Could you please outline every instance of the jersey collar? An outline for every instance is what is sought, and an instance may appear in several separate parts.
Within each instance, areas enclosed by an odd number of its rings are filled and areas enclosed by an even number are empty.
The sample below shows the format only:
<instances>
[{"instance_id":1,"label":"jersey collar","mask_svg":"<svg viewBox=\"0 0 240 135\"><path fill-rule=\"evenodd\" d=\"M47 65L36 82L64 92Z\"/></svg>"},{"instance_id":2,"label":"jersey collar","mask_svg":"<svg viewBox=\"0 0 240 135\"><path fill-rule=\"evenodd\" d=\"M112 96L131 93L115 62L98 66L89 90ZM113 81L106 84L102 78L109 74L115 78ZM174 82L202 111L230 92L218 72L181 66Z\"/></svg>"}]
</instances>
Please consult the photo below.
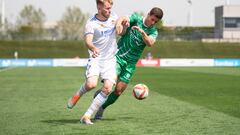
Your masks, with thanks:
<instances>
[{"instance_id":1,"label":"jersey collar","mask_svg":"<svg viewBox=\"0 0 240 135\"><path fill-rule=\"evenodd\" d=\"M101 21L99 22L104 22L108 21L109 18L108 18L105 20L101 20L96 17L97 15L96 13L95 16L94 16L96 20Z\"/></svg>"},{"instance_id":2,"label":"jersey collar","mask_svg":"<svg viewBox=\"0 0 240 135\"><path fill-rule=\"evenodd\" d=\"M153 27L151 26L149 26L149 27L145 25L145 21L146 17L143 17L143 21L142 19L144 27L149 28Z\"/></svg>"}]
</instances>

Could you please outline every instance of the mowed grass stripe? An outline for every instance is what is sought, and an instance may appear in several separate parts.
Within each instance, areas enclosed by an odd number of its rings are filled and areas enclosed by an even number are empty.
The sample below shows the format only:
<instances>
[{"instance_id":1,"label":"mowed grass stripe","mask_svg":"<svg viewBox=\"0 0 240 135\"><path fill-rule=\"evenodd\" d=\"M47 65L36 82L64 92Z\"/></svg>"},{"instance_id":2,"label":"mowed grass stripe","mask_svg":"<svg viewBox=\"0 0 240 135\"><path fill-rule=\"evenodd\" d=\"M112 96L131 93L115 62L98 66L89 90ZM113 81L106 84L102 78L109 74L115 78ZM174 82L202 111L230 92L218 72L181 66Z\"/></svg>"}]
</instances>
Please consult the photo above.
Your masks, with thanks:
<instances>
[{"instance_id":1,"label":"mowed grass stripe","mask_svg":"<svg viewBox=\"0 0 240 135\"><path fill-rule=\"evenodd\" d=\"M9 67L7 68L0 68L0 73L3 72L14 69L15 68L17 67Z\"/></svg>"},{"instance_id":2,"label":"mowed grass stripe","mask_svg":"<svg viewBox=\"0 0 240 135\"><path fill-rule=\"evenodd\" d=\"M87 109L92 99L93 91L84 96L73 110L66 110L66 104L67 100L75 91L84 80L84 68L18 68L7 72L3 72L0 77L0 103L1 107L0 114L0 128L1 134L107 134L114 134L118 135L127 134L135 135L140 134L190 134L214 134L218 135L225 134L238 134L240 123L239 118L231 116L227 114L209 109L204 106L195 105L195 103L179 100L173 96L169 97L164 95L159 92L154 90L157 86L151 86L155 84L146 83L150 86L150 95L146 100L140 101L133 98L131 89L136 82L136 77L143 79L137 82L145 82L148 78L143 74L139 75L139 69L136 73L135 78L126 91L117 102L106 110L103 121L98 121L92 126L88 126L79 124L79 118ZM172 70L159 71L162 75L166 75L165 71L169 74ZM149 69L140 69L147 73ZM163 90L160 82L158 88ZM174 74L182 71L173 71Z\"/></svg>"},{"instance_id":3,"label":"mowed grass stripe","mask_svg":"<svg viewBox=\"0 0 240 135\"><path fill-rule=\"evenodd\" d=\"M168 96L191 103L203 106L214 110L221 111L230 115L240 118L240 87L239 83L240 81L240 77L236 75L226 75L226 71L225 68L217 68L218 74L212 73L217 70L214 68L195 68L190 70L196 69L194 72L188 70L186 71L180 68L174 70L171 68L138 68L136 74L134 77L133 82L138 82L142 81L147 84L148 84L151 89L164 95ZM222 74L219 74L220 72L222 69ZM232 72L229 68L228 71ZM234 67L233 70L237 70ZM205 72L208 70L209 73Z\"/></svg>"},{"instance_id":4,"label":"mowed grass stripe","mask_svg":"<svg viewBox=\"0 0 240 135\"><path fill-rule=\"evenodd\" d=\"M165 68L168 69L179 70L183 71L194 72L202 73L213 74L228 75L236 76L240 76L240 68L238 67L183 67L179 68L173 67L171 68Z\"/></svg>"}]
</instances>

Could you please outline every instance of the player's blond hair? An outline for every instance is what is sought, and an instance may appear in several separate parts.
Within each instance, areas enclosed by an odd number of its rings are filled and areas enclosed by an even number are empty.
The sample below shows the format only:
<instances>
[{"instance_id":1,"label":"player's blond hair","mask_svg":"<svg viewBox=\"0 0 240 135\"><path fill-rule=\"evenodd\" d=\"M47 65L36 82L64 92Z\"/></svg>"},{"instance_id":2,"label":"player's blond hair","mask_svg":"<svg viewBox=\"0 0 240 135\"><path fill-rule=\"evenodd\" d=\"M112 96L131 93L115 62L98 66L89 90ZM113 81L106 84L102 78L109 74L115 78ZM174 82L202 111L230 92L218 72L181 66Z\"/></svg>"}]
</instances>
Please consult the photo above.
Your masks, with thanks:
<instances>
[{"instance_id":1,"label":"player's blond hair","mask_svg":"<svg viewBox=\"0 0 240 135\"><path fill-rule=\"evenodd\" d=\"M96 0L97 5L102 4L104 4L106 2L111 3L109 4L113 5L113 1L111 0Z\"/></svg>"}]
</instances>

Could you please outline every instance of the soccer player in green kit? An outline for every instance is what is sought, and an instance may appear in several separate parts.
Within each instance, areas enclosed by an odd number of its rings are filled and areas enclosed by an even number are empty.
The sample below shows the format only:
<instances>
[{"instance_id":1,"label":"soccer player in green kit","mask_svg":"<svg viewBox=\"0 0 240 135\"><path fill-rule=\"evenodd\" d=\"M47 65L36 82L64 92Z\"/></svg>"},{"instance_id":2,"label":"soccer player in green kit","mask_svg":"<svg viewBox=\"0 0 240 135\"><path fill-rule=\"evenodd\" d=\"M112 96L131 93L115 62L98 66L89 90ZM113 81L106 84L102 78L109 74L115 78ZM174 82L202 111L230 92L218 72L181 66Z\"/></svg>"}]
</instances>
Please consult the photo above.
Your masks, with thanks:
<instances>
[{"instance_id":1,"label":"soccer player in green kit","mask_svg":"<svg viewBox=\"0 0 240 135\"><path fill-rule=\"evenodd\" d=\"M115 102L124 91L126 89L129 82L131 78L135 71L136 65L137 62L142 54L143 51L146 46L151 47L152 47L155 42L158 35L157 29L156 29L154 25L160 20L161 20L163 16L163 12L160 8L156 7L155 7L150 10L150 11L146 17L144 17L134 12L131 16L127 17L120 17L120 18L117 23L116 28L117 30L121 31L125 32L124 33L118 42L118 51L116 55L117 63L117 71L118 79L116 84L115 89L108 97L108 98L105 103L101 106L95 116L95 119L101 119L104 111L107 107ZM124 30L123 25L128 26L128 28Z\"/></svg>"}]
</instances>

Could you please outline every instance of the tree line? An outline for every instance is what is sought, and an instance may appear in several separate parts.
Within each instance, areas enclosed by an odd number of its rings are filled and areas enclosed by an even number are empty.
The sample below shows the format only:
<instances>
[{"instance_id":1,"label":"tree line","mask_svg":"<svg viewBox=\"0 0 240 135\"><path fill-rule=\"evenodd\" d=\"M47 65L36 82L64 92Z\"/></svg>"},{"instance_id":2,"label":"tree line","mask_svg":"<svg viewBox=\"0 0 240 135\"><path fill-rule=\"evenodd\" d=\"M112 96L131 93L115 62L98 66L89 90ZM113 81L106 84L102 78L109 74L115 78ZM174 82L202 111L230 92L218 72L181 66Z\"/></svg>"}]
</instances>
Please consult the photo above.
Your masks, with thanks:
<instances>
[{"instance_id":1,"label":"tree line","mask_svg":"<svg viewBox=\"0 0 240 135\"><path fill-rule=\"evenodd\" d=\"M67 7L62 16L60 20L56 22L53 26L48 28L44 27L44 23L46 22L46 15L40 8L36 8L32 5L25 5L23 9L22 9L17 17L15 25L9 23L7 19L5 19L4 31L0 32L0 40L6 40L4 39L15 40L81 40L83 36L83 32L85 24L89 16L89 15L82 12L80 8L75 6L71 7ZM161 19L156 25L159 32L159 36L158 39L165 40L173 40L177 39L184 40L192 40L206 38L214 38L214 27L168 27L163 25L163 21ZM138 12L139 14L144 15L144 12ZM0 27L3 28L3 23L2 25L0 20Z\"/></svg>"},{"instance_id":2,"label":"tree line","mask_svg":"<svg viewBox=\"0 0 240 135\"><path fill-rule=\"evenodd\" d=\"M45 29L44 24L46 21L46 14L40 9L42 8L36 8L32 5L26 5L20 12L18 16L17 15L16 24L14 25L9 23L7 19L5 19L4 31L2 30L0 39L1 38L18 39L40 40L45 39L59 40L57 39L66 40L76 40L81 38L82 36L84 24L85 24L88 17L88 14L84 14L81 10L81 9L75 6L71 7L67 7L60 20L55 23L52 28L46 28ZM3 28L3 24L0 24L1 28Z\"/></svg>"}]
</instances>

